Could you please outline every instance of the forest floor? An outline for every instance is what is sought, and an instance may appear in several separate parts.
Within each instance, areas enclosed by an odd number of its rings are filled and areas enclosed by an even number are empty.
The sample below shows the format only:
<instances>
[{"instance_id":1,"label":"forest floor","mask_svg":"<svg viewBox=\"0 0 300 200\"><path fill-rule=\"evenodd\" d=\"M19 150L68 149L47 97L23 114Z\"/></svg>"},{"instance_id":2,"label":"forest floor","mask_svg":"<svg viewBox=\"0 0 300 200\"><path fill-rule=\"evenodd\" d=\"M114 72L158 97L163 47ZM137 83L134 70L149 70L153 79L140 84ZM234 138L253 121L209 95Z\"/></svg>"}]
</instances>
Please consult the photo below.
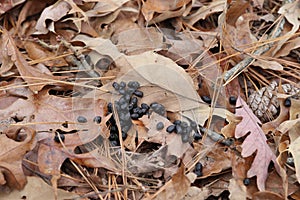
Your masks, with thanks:
<instances>
[{"instance_id":1,"label":"forest floor","mask_svg":"<svg viewBox=\"0 0 300 200\"><path fill-rule=\"evenodd\" d=\"M230 199L234 200L251 199L300 199L300 87L299 83L300 77L300 1L252 0L248 1L214 0L64 0L56 1L21 0L17 1L5 1L0 4L0 63L0 199L7 199L177 199L189 200L194 199Z\"/></svg>"}]
</instances>

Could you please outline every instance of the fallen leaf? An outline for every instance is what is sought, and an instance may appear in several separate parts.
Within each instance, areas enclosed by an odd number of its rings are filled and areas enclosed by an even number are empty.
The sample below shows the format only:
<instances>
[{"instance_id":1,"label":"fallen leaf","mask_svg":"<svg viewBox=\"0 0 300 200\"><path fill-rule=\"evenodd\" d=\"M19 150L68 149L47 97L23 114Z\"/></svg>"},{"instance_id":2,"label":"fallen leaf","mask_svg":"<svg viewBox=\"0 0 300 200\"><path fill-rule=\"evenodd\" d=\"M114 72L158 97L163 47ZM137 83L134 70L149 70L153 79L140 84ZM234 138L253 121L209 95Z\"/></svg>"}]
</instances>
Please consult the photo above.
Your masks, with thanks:
<instances>
[{"instance_id":1,"label":"fallen leaf","mask_svg":"<svg viewBox=\"0 0 300 200\"><path fill-rule=\"evenodd\" d=\"M23 188L27 182L22 167L22 161L25 154L29 151L33 149L36 143L35 135L35 131L27 127L16 128L6 129L3 134L0 135L1 152L0 159L0 168L1 174L0 179L0 183L3 187L5 185L11 188L15 188L19 190ZM20 137L25 137L25 139L20 141L16 140ZM9 135L10 137L6 136Z\"/></svg>"},{"instance_id":2,"label":"fallen leaf","mask_svg":"<svg viewBox=\"0 0 300 200\"><path fill-rule=\"evenodd\" d=\"M49 58L52 58L52 60L47 60L43 62L46 65L52 67L57 67L66 66L68 65L66 61L62 58L55 58L56 56L55 54L42 47L36 43L29 41L25 41L24 44L24 46L27 52L29 57L34 60L41 60Z\"/></svg>"},{"instance_id":3,"label":"fallen leaf","mask_svg":"<svg viewBox=\"0 0 300 200\"><path fill-rule=\"evenodd\" d=\"M268 191L264 191L262 192L258 192L253 194L252 199L255 200L264 200L268 199L272 200L270 199L275 200L283 200L284 198L276 193Z\"/></svg>"},{"instance_id":4,"label":"fallen leaf","mask_svg":"<svg viewBox=\"0 0 300 200\"><path fill-rule=\"evenodd\" d=\"M230 194L229 196L230 200L246 200L247 198L246 186L240 184L234 179L230 179L229 185L228 189L229 189Z\"/></svg>"},{"instance_id":5,"label":"fallen leaf","mask_svg":"<svg viewBox=\"0 0 300 200\"><path fill-rule=\"evenodd\" d=\"M187 193L191 183L187 176L185 174L185 168L183 164L181 164L181 165L176 173L176 174L173 175L171 180L162 191L160 191L155 199L182 199L186 194Z\"/></svg>"},{"instance_id":6,"label":"fallen leaf","mask_svg":"<svg viewBox=\"0 0 300 200\"><path fill-rule=\"evenodd\" d=\"M291 153L294 159L294 163L296 171L296 176L299 183L300 183L300 137L297 138L297 139L290 144L288 149Z\"/></svg>"},{"instance_id":7,"label":"fallen leaf","mask_svg":"<svg viewBox=\"0 0 300 200\"><path fill-rule=\"evenodd\" d=\"M45 199L45 197L48 199L54 199L55 197L53 190L53 187L45 183L41 178L37 177L27 177L27 179L28 183L26 185L21 191L15 190L10 193L0 193L0 198L5 199L25 199L36 200ZM68 199L79 198L79 195L74 193L68 192L64 190L60 189L57 189L57 200L63 200Z\"/></svg>"},{"instance_id":8,"label":"fallen leaf","mask_svg":"<svg viewBox=\"0 0 300 200\"><path fill-rule=\"evenodd\" d=\"M236 126L235 137L238 138L245 136L249 131L250 133L246 138L241 146L242 148L242 156L245 157L251 156L252 154L256 152L256 155L251 167L247 173L247 177L257 176L257 185L259 190L261 191L265 190L265 182L267 178L268 174L268 166L272 160L278 172L280 171L278 164L276 161L276 157L270 148L267 143L267 138L262 130L259 125L260 121L253 113L244 100L240 97L238 97L237 102L237 107L242 106L242 107L236 110L236 115L243 117L242 121Z\"/></svg>"},{"instance_id":9,"label":"fallen leaf","mask_svg":"<svg viewBox=\"0 0 300 200\"><path fill-rule=\"evenodd\" d=\"M16 66L20 74L25 81L29 84L29 88L35 93L37 93L46 85L45 80L54 80L58 79L58 78L48 74L41 72L40 70L29 65L24 56L20 52L17 47L13 39L10 35L9 32L4 29L3 32L2 37L3 43L5 42L4 48L3 55L6 59L11 59L11 60Z\"/></svg>"},{"instance_id":10,"label":"fallen leaf","mask_svg":"<svg viewBox=\"0 0 300 200\"><path fill-rule=\"evenodd\" d=\"M65 1L59 1L54 4L44 9L40 16L40 17L37 22L36 27L35 27L37 31L36 34L47 34L49 31L54 32L55 32L54 27L54 22L55 22L59 20L63 17L67 15L67 13L71 10L71 6ZM47 23L46 25L46 21L48 21Z\"/></svg>"}]
</instances>

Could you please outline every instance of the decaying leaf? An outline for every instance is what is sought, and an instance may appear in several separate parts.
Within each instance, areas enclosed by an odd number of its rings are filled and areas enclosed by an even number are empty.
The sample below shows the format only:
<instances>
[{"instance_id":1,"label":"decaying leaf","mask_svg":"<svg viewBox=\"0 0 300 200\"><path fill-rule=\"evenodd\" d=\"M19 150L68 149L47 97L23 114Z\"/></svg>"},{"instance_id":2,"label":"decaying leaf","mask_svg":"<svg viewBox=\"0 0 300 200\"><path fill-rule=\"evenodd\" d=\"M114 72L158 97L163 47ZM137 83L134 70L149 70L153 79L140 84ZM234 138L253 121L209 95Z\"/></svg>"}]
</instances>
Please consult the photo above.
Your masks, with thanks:
<instances>
[{"instance_id":1,"label":"decaying leaf","mask_svg":"<svg viewBox=\"0 0 300 200\"><path fill-rule=\"evenodd\" d=\"M257 176L257 185L260 191L263 191L265 188L265 182L267 178L268 172L268 166L272 160L276 168L279 172L279 167L276 161L276 157L270 148L267 143L267 139L264 133L259 125L260 121L253 113L244 100L240 97L238 97L237 102L237 106L243 106L236 110L236 115L243 117L242 121L236 126L235 135L236 139L244 136L248 133L250 133L246 138L241 146L242 148L242 156L245 157L251 156L252 154L256 152L256 155L251 167L247 173L247 176L250 177Z\"/></svg>"},{"instance_id":2,"label":"decaying leaf","mask_svg":"<svg viewBox=\"0 0 300 200\"><path fill-rule=\"evenodd\" d=\"M185 168L183 164L181 164L181 165L176 173L176 174L173 175L171 180L166 186L157 196L155 199L180 199L184 197L188 191L189 188L191 183L187 176L184 174Z\"/></svg>"},{"instance_id":3,"label":"decaying leaf","mask_svg":"<svg viewBox=\"0 0 300 200\"><path fill-rule=\"evenodd\" d=\"M4 49L2 53L6 60L10 59L15 65L23 79L29 84L29 88L35 93L37 93L46 85L45 81L55 80L59 78L57 78L51 75L44 73L38 69L33 67L29 65L25 58L18 49L13 39L7 30L3 30L2 39ZM45 79L44 81L43 78Z\"/></svg>"},{"instance_id":4,"label":"decaying leaf","mask_svg":"<svg viewBox=\"0 0 300 200\"><path fill-rule=\"evenodd\" d=\"M296 176L299 183L300 183L300 137L299 137L289 145L289 150L291 153L294 159L294 161L296 172Z\"/></svg>"},{"instance_id":5,"label":"decaying leaf","mask_svg":"<svg viewBox=\"0 0 300 200\"><path fill-rule=\"evenodd\" d=\"M22 169L22 161L25 154L29 151L33 149L36 143L35 135L35 131L29 128L25 127L20 127L7 130L2 134L0 136L1 153L0 156L0 183L1 187L6 186L20 190L24 187L27 181Z\"/></svg>"},{"instance_id":6,"label":"decaying leaf","mask_svg":"<svg viewBox=\"0 0 300 200\"><path fill-rule=\"evenodd\" d=\"M20 199L24 198L32 200L37 200L44 199L45 197L49 199L54 199L55 197L53 190L53 187L50 186L41 179L38 177L27 177L28 182L25 187L21 191L15 190L10 193L0 193L0 198L5 199ZM66 199L79 198L79 195L60 189L58 189L57 191L58 197L57 195L57 200L62 200Z\"/></svg>"}]
</instances>

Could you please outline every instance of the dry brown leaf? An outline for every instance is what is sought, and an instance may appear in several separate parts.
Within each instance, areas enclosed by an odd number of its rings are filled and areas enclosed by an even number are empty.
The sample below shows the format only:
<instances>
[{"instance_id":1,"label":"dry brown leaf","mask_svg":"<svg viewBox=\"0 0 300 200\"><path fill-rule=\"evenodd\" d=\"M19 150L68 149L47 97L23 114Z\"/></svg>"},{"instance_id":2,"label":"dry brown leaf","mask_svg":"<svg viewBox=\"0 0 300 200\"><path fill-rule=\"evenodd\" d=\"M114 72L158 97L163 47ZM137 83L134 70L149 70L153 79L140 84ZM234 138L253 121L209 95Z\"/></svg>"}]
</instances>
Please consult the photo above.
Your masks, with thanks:
<instances>
[{"instance_id":1,"label":"dry brown leaf","mask_svg":"<svg viewBox=\"0 0 300 200\"><path fill-rule=\"evenodd\" d=\"M27 177L27 179L28 183L26 185L21 191L15 190L10 193L0 193L0 198L3 199L25 199L36 200L45 199L45 197L48 199L55 199L55 196L53 191L53 187L44 182L41 178L37 177ZM64 190L60 189L57 189L57 200L63 200L68 199L79 198L79 195L74 193L68 192Z\"/></svg>"},{"instance_id":2,"label":"dry brown leaf","mask_svg":"<svg viewBox=\"0 0 300 200\"><path fill-rule=\"evenodd\" d=\"M50 134L47 138L39 142L38 157L38 164L40 171L46 174L51 175L60 175L60 167L67 157L78 163L86 166L96 168L94 167L99 167L107 169L113 171L118 171L118 170L114 162L108 157L101 155L98 149L96 149L90 152L81 154L75 154L74 150L77 146L81 146L86 144L90 142L99 137L99 132L87 131L89 132L80 132L72 134L65 134L64 146L54 141L54 134Z\"/></svg>"},{"instance_id":3,"label":"dry brown leaf","mask_svg":"<svg viewBox=\"0 0 300 200\"><path fill-rule=\"evenodd\" d=\"M194 38L192 38L185 34L171 34L174 32L168 33L168 31L165 35L166 38L168 38L167 41L171 46L166 50L161 51L160 53L165 56L171 58L172 60L180 65L190 65L198 55L204 51L203 43L205 43L201 40Z\"/></svg>"},{"instance_id":4,"label":"dry brown leaf","mask_svg":"<svg viewBox=\"0 0 300 200\"><path fill-rule=\"evenodd\" d=\"M264 191L262 192L258 192L253 194L252 199L255 200L268 200L266 199L271 200L281 200L285 199L281 196L275 193L268 191Z\"/></svg>"},{"instance_id":5,"label":"dry brown leaf","mask_svg":"<svg viewBox=\"0 0 300 200\"><path fill-rule=\"evenodd\" d=\"M49 31L54 32L55 32L54 27L54 22L58 21L59 20L63 17L67 15L67 13L71 10L71 6L65 1L59 1L54 4L44 9L40 17L37 22L36 27L35 27L37 31L36 34L47 34ZM45 22L48 21L48 23Z\"/></svg>"},{"instance_id":6,"label":"dry brown leaf","mask_svg":"<svg viewBox=\"0 0 300 200\"><path fill-rule=\"evenodd\" d=\"M238 17L234 25L231 25L228 21L225 27L224 34L222 34L222 40L223 46L227 54L231 55L236 53L238 49L238 51L243 51L248 48L249 48L249 45L257 41L255 37L255 36L252 35L250 28L250 22L259 19L257 15L253 13L245 13ZM241 60L246 56L244 55L238 55L234 57L235 61L237 61ZM231 19L231 17L227 15L228 18Z\"/></svg>"},{"instance_id":7,"label":"dry brown leaf","mask_svg":"<svg viewBox=\"0 0 300 200\"><path fill-rule=\"evenodd\" d=\"M24 44L24 46L29 57L34 60L41 60L49 58L54 58L51 60L49 60L42 62L46 65L52 67L57 67L66 66L68 65L66 61L62 58L55 58L56 55L52 52L51 52L46 49L42 47L36 43L29 41L25 41Z\"/></svg>"},{"instance_id":8,"label":"dry brown leaf","mask_svg":"<svg viewBox=\"0 0 300 200\"><path fill-rule=\"evenodd\" d=\"M230 151L226 151L222 148L219 147L221 146L215 146L210 149L211 150L206 156L206 157L199 161L201 162L203 166L203 171L202 169L203 176L199 177L202 179L206 178L214 174L217 174L224 170L229 169L231 166L231 155Z\"/></svg>"},{"instance_id":9,"label":"dry brown leaf","mask_svg":"<svg viewBox=\"0 0 300 200\"><path fill-rule=\"evenodd\" d=\"M262 130L259 125L260 121L253 113L244 100L240 97L238 97L237 102L237 106L243 106L236 110L236 115L243 117L242 121L236 126L235 137L238 138L245 136L249 131L250 133L246 138L241 146L242 148L242 153L241 153L243 157L248 157L252 155L252 154L256 152L256 155L251 167L247 173L247 176L250 177L257 176L257 185L260 191L265 190L265 182L267 178L268 174L268 166L272 160L278 172L280 171L278 164L276 161L276 157L270 148L267 143L267 138Z\"/></svg>"},{"instance_id":10,"label":"dry brown leaf","mask_svg":"<svg viewBox=\"0 0 300 200\"><path fill-rule=\"evenodd\" d=\"M9 1L5 1L1 2L0 12L0 16L1 15L13 8L18 5L24 2L26 0L13 0Z\"/></svg>"},{"instance_id":11,"label":"dry brown leaf","mask_svg":"<svg viewBox=\"0 0 300 200\"><path fill-rule=\"evenodd\" d=\"M188 16L184 18L185 22L192 26L193 25L197 22L202 19L204 20L206 17L210 15L218 12L222 12L224 10L226 2L225 0L215 0L217 1L213 1L208 5L203 5L195 12Z\"/></svg>"},{"instance_id":12,"label":"dry brown leaf","mask_svg":"<svg viewBox=\"0 0 300 200\"><path fill-rule=\"evenodd\" d=\"M147 1L143 1L142 12L142 13L144 16L146 21L151 21L155 12L159 13L163 13L168 11L177 10L177 9L187 5L191 0L180 0L175 2L172 0L167 0L163 1L157 0L149 0Z\"/></svg>"},{"instance_id":13,"label":"dry brown leaf","mask_svg":"<svg viewBox=\"0 0 300 200\"><path fill-rule=\"evenodd\" d=\"M273 56L281 49L283 44L285 44L287 40L294 36L295 32L296 33L300 26L300 21L298 17L299 16L298 13L300 13L300 3L299 1L295 1L293 2L287 3L280 7L278 13L283 15L285 18L292 26L291 30L289 32L285 33L284 38L281 38L276 45L276 48L272 50L272 54Z\"/></svg>"},{"instance_id":14,"label":"dry brown leaf","mask_svg":"<svg viewBox=\"0 0 300 200\"><path fill-rule=\"evenodd\" d=\"M240 184L234 179L230 179L229 185L228 189L229 189L230 194L229 196L230 200L246 200L247 198L246 186Z\"/></svg>"},{"instance_id":15,"label":"dry brown leaf","mask_svg":"<svg viewBox=\"0 0 300 200\"><path fill-rule=\"evenodd\" d=\"M181 164L181 165L176 173L172 176L172 180L168 183L164 189L165 190L160 191L155 199L159 200L160 199L182 199L187 193L191 183L187 176L185 174L185 168L183 164Z\"/></svg>"},{"instance_id":16,"label":"dry brown leaf","mask_svg":"<svg viewBox=\"0 0 300 200\"><path fill-rule=\"evenodd\" d=\"M283 66L279 63L275 61L269 60L265 60L260 58L253 63L251 64L254 66L258 66L262 68L263 69L269 69L277 71L279 71L283 70Z\"/></svg>"},{"instance_id":17,"label":"dry brown leaf","mask_svg":"<svg viewBox=\"0 0 300 200\"><path fill-rule=\"evenodd\" d=\"M294 159L294 163L296 171L296 176L299 183L300 183L300 137L297 138L297 139L290 144L288 149L291 153Z\"/></svg>"},{"instance_id":18,"label":"dry brown leaf","mask_svg":"<svg viewBox=\"0 0 300 200\"><path fill-rule=\"evenodd\" d=\"M49 95L47 90L43 90L43 91L36 95L26 96L27 100L20 98L9 106L4 109L0 111L0 119L7 119L11 117L17 117L24 120L20 123L32 123L37 131L43 131L51 129L54 130L63 128L61 124L66 121L71 122L69 125L68 130L71 130L83 128L85 127L76 123L78 116L83 116L89 121L87 122L92 122L95 116L100 116L104 118L104 109L106 102L100 99L97 100L93 98L65 98L52 95ZM89 129L97 128L96 124L88 124L84 126L90 126Z\"/></svg>"},{"instance_id":19,"label":"dry brown leaf","mask_svg":"<svg viewBox=\"0 0 300 200\"><path fill-rule=\"evenodd\" d=\"M1 170L0 179L0 183L2 186L8 186L12 188L15 188L19 190L23 188L27 182L22 167L22 161L25 154L29 151L33 149L36 143L35 135L35 131L27 127L21 127L16 128L6 129L5 133L0 135L1 152L0 159L0 172ZM26 139L19 141L18 140L19 137Z\"/></svg>"},{"instance_id":20,"label":"dry brown leaf","mask_svg":"<svg viewBox=\"0 0 300 200\"><path fill-rule=\"evenodd\" d=\"M156 50L156 51L160 50L164 47L163 40L163 34L153 27L148 27L150 28L144 28L128 29L119 33L114 35L112 41L116 41L116 45L120 51L125 53L127 55L134 55L142 53L148 51L152 50Z\"/></svg>"},{"instance_id":21,"label":"dry brown leaf","mask_svg":"<svg viewBox=\"0 0 300 200\"><path fill-rule=\"evenodd\" d=\"M228 113L226 118L228 121L230 123L221 129L221 133L227 138L233 138L235 134L236 125L240 122L242 118L240 117L235 116L231 113Z\"/></svg>"},{"instance_id":22,"label":"dry brown leaf","mask_svg":"<svg viewBox=\"0 0 300 200\"><path fill-rule=\"evenodd\" d=\"M8 31L4 30L3 29L2 39L5 43L3 51L3 55L7 60L10 59L16 66L20 74L25 81L29 84L29 88L35 93L37 93L46 85L45 80L42 80L43 78L47 80L47 81L52 80L58 79L58 78L40 71L40 70L29 65L25 58L18 49L13 39L10 35ZM32 84L37 84L35 85L30 85ZM34 79L37 78L39 79Z\"/></svg>"}]
</instances>

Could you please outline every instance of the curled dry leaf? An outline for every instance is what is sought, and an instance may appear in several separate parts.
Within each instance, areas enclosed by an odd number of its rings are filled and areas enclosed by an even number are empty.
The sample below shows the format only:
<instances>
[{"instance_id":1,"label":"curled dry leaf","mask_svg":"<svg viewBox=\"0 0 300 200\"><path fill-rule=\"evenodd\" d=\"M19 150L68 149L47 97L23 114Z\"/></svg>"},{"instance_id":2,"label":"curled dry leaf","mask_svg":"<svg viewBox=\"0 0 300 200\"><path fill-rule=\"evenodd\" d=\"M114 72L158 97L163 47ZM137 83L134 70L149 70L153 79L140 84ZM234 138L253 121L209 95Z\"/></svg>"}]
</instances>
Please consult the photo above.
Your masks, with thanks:
<instances>
[{"instance_id":1,"label":"curled dry leaf","mask_svg":"<svg viewBox=\"0 0 300 200\"><path fill-rule=\"evenodd\" d=\"M296 171L296 176L299 183L300 183L300 138L299 136L296 140L291 143L288 149L291 153L294 159L294 163Z\"/></svg>"},{"instance_id":2,"label":"curled dry leaf","mask_svg":"<svg viewBox=\"0 0 300 200\"><path fill-rule=\"evenodd\" d=\"M34 93L38 93L47 83L45 83L45 80L49 81L59 79L51 75L44 73L38 69L33 67L29 65L25 58L18 49L13 38L12 38L10 34L7 30L3 30L2 39L1 37L3 46L2 55L7 60L11 59L10 60L14 63L23 79L26 81L29 86L29 87Z\"/></svg>"},{"instance_id":3,"label":"curled dry leaf","mask_svg":"<svg viewBox=\"0 0 300 200\"><path fill-rule=\"evenodd\" d=\"M25 154L29 151L33 149L36 143L35 134L34 130L27 127L17 127L19 128L6 129L5 133L0 135L0 143L1 147L0 162L0 172L1 170L0 179L0 184L3 186L8 186L12 188L15 188L19 190L23 188L27 182L22 167L22 161ZM26 139L19 141L11 138L20 138L19 137ZM9 137L5 134L6 132L9 136Z\"/></svg>"},{"instance_id":4,"label":"curled dry leaf","mask_svg":"<svg viewBox=\"0 0 300 200\"><path fill-rule=\"evenodd\" d=\"M268 174L268 166L272 160L278 172L280 171L278 164L276 161L276 157L270 148L267 143L267 139L264 133L259 125L260 121L253 113L244 100L240 97L238 97L237 102L237 107L241 106L242 107L236 110L236 115L243 117L242 121L236 126L235 137L238 138L245 136L249 131L250 133L246 138L241 146L242 148L242 156L245 157L251 156L252 154L256 152L256 155L251 167L247 173L247 176L250 177L257 176L257 185L259 190L262 191L265 189L265 182L267 178Z\"/></svg>"},{"instance_id":5,"label":"curled dry leaf","mask_svg":"<svg viewBox=\"0 0 300 200\"><path fill-rule=\"evenodd\" d=\"M183 164L182 163L178 170L172 177L171 181L168 182L165 186L166 187L162 187L162 190L157 192L158 194L155 199L159 200L160 199L182 199L186 194L187 193L191 183L189 179L185 174L185 168Z\"/></svg>"},{"instance_id":6,"label":"curled dry leaf","mask_svg":"<svg viewBox=\"0 0 300 200\"><path fill-rule=\"evenodd\" d=\"M52 32L55 32L54 27L54 22L58 21L59 20L63 17L71 10L71 6L65 1L59 1L54 4L44 9L40 17L37 22L36 26L37 34L46 34L50 31L49 30ZM47 27L46 20L50 21L50 22Z\"/></svg>"}]
</instances>

